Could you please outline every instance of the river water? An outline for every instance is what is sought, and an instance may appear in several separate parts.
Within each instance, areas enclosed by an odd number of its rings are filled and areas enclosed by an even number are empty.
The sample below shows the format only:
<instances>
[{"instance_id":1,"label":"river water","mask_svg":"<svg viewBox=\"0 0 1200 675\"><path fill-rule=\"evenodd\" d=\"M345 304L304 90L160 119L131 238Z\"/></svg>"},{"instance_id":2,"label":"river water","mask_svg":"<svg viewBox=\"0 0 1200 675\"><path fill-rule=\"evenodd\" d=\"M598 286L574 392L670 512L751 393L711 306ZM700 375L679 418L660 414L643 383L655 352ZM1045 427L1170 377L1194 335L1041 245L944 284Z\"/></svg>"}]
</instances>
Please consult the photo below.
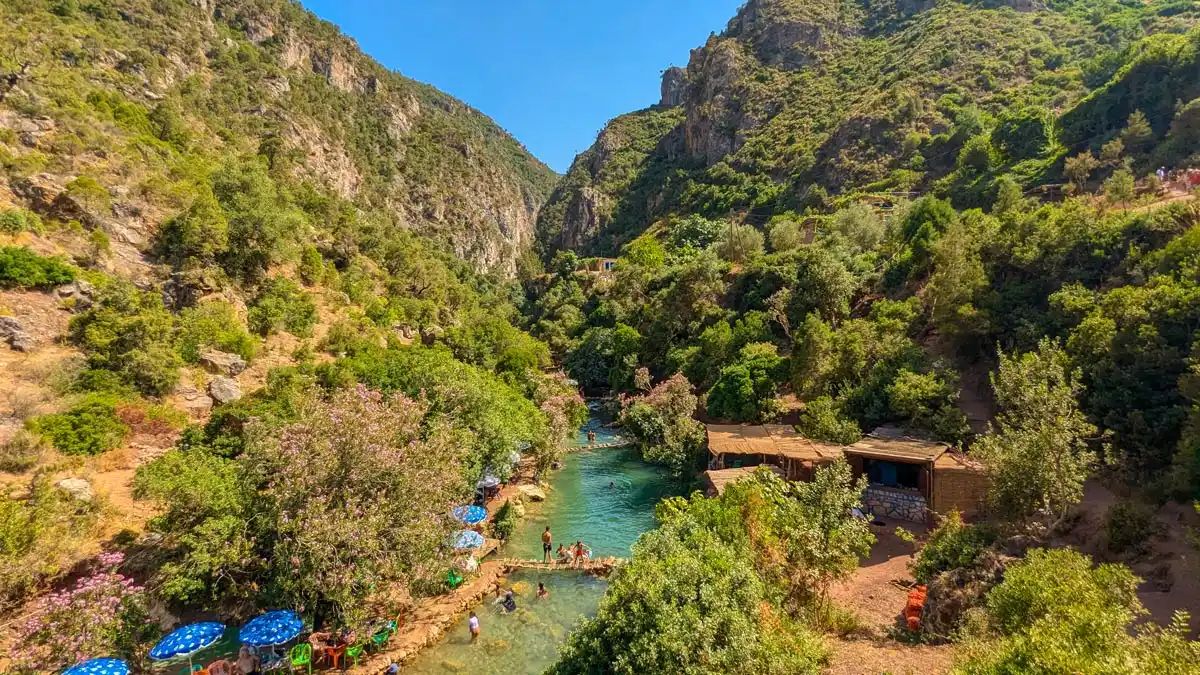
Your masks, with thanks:
<instances>
[{"instance_id":1,"label":"river water","mask_svg":"<svg viewBox=\"0 0 1200 675\"><path fill-rule=\"evenodd\" d=\"M549 477L551 487L546 502L528 505L526 516L500 552L505 557L542 559L541 534L549 524L555 545L581 540L592 548L594 556L630 557L630 548L641 534L655 526L654 509L659 500L672 494L672 482L664 472L641 461L634 447L579 449L568 454L561 469ZM603 580L570 571L541 572L517 571L508 580L518 592L519 611L514 615L501 615L489 601L476 608L483 626L480 641L471 645L464 616L440 643L423 651L401 672L422 675L457 673L508 675L539 674L552 664L567 635L580 619L594 615L607 584ZM594 414L575 439L576 446L586 446L588 429L597 431L596 444L620 442L619 434L603 426L603 418ZM540 580L551 593L548 599L534 600L532 594Z\"/></svg>"}]
</instances>

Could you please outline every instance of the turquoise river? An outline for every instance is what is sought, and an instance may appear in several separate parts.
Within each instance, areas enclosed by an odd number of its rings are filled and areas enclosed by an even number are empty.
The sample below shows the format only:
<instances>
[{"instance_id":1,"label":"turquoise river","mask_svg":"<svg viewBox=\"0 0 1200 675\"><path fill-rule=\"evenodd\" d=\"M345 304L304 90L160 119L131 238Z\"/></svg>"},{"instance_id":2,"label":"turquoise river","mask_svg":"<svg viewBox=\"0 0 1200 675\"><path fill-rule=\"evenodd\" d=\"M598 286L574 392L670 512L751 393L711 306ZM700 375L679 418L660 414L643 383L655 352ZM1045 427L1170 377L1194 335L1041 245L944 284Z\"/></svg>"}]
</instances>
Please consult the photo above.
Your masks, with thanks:
<instances>
[{"instance_id":1,"label":"turquoise river","mask_svg":"<svg viewBox=\"0 0 1200 675\"><path fill-rule=\"evenodd\" d=\"M597 556L629 557L631 546L642 533L654 527L654 508L659 500L672 494L670 477L641 461L633 447L576 449L565 457L562 468L549 477L550 488L546 502L529 505L526 516L500 554L507 557L541 559L541 532L549 524L555 545L583 540ZM448 630L443 641L419 654L402 672L426 675L469 673L476 675L518 675L542 673L554 660L569 631L583 618L593 616L606 587L606 581L575 572L563 571L547 572L517 571L508 578L517 595L518 612L504 616L490 600L475 609L481 621L481 638L471 645L465 617ZM580 432L575 445L587 445L586 431L596 430L598 445L620 440L594 416ZM533 597L538 581L545 583L550 597L539 601Z\"/></svg>"}]
</instances>

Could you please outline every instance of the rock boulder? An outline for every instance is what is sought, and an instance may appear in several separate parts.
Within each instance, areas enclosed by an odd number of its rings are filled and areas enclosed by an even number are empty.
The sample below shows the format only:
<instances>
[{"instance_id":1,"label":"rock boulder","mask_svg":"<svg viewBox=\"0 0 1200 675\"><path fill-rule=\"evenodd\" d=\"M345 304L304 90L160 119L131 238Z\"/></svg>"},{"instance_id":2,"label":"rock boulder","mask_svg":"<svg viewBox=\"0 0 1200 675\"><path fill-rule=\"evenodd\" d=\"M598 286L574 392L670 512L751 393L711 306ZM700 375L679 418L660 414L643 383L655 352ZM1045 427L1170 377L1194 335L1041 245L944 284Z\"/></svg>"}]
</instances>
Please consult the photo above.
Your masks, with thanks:
<instances>
[{"instance_id":1,"label":"rock boulder","mask_svg":"<svg viewBox=\"0 0 1200 675\"><path fill-rule=\"evenodd\" d=\"M34 342L32 336L27 333L21 323L12 317L2 316L0 319L0 340L7 342L14 351L26 352L34 348Z\"/></svg>"},{"instance_id":2,"label":"rock boulder","mask_svg":"<svg viewBox=\"0 0 1200 675\"><path fill-rule=\"evenodd\" d=\"M542 502L546 500L547 496L544 490L540 487L536 485L519 485L519 491L527 498L534 502Z\"/></svg>"},{"instance_id":3,"label":"rock boulder","mask_svg":"<svg viewBox=\"0 0 1200 675\"><path fill-rule=\"evenodd\" d=\"M240 355L222 352L213 350L202 353L200 357L201 365L208 371L212 373L229 376L235 376L243 372L247 368L247 363Z\"/></svg>"},{"instance_id":4,"label":"rock boulder","mask_svg":"<svg viewBox=\"0 0 1200 675\"><path fill-rule=\"evenodd\" d=\"M68 493L73 498L81 502L90 503L94 498L94 491L89 481L82 478L67 478L61 480L56 483L56 487Z\"/></svg>"},{"instance_id":5,"label":"rock boulder","mask_svg":"<svg viewBox=\"0 0 1200 675\"><path fill-rule=\"evenodd\" d=\"M208 392L212 399L219 404L225 404L240 399L242 395L237 380L229 377L221 376L217 376L210 383L208 387Z\"/></svg>"}]
</instances>

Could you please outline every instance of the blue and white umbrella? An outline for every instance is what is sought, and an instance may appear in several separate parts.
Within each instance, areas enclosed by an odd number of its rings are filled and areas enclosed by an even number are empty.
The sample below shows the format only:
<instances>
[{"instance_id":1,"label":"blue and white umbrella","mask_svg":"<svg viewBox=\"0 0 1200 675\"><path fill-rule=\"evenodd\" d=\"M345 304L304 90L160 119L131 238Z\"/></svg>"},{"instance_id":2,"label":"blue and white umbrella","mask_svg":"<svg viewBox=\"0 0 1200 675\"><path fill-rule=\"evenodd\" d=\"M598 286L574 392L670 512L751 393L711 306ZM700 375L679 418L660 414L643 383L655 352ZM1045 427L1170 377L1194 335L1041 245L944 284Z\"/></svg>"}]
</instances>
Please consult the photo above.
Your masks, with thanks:
<instances>
[{"instance_id":1,"label":"blue and white umbrella","mask_svg":"<svg viewBox=\"0 0 1200 675\"><path fill-rule=\"evenodd\" d=\"M95 658L75 665L64 671L61 675L130 675L130 666L123 660L115 658Z\"/></svg>"},{"instance_id":2,"label":"blue and white umbrella","mask_svg":"<svg viewBox=\"0 0 1200 675\"><path fill-rule=\"evenodd\" d=\"M280 645L295 639L304 629L303 621L296 612L289 610L275 610L263 614L253 619L239 630L239 639L241 643L257 647L271 647Z\"/></svg>"},{"instance_id":3,"label":"blue and white umbrella","mask_svg":"<svg viewBox=\"0 0 1200 675\"><path fill-rule=\"evenodd\" d=\"M477 484L477 488L481 488L488 489L496 487L502 482L498 477L487 473Z\"/></svg>"},{"instance_id":4,"label":"blue and white umbrella","mask_svg":"<svg viewBox=\"0 0 1200 675\"><path fill-rule=\"evenodd\" d=\"M162 660L186 656L189 660L189 669L191 665L191 657L197 652L215 643L222 637L226 628L224 624L217 622L202 622L188 625L175 630L157 643L149 652L150 658L156 660Z\"/></svg>"},{"instance_id":5,"label":"blue and white umbrella","mask_svg":"<svg viewBox=\"0 0 1200 675\"><path fill-rule=\"evenodd\" d=\"M484 537L477 532L469 530L463 530L453 534L453 547L458 550L465 549L476 549L482 547L485 542Z\"/></svg>"},{"instance_id":6,"label":"blue and white umbrella","mask_svg":"<svg viewBox=\"0 0 1200 675\"><path fill-rule=\"evenodd\" d=\"M471 505L463 505L452 510L452 514L455 519L466 524L471 525L477 524L486 520L488 513L483 507Z\"/></svg>"}]
</instances>

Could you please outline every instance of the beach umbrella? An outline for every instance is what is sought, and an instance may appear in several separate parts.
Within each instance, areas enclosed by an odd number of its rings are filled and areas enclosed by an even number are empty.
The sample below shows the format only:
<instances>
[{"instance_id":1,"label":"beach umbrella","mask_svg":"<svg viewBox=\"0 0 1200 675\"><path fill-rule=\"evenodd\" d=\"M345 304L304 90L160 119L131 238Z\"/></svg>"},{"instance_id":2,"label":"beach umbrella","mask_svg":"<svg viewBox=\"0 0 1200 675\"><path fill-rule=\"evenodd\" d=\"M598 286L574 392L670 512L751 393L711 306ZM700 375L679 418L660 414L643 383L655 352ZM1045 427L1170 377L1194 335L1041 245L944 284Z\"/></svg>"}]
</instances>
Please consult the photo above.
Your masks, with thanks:
<instances>
[{"instance_id":1,"label":"beach umbrella","mask_svg":"<svg viewBox=\"0 0 1200 675\"><path fill-rule=\"evenodd\" d=\"M477 532L469 530L463 530L453 534L453 547L456 549L474 549L482 547L485 542L484 537Z\"/></svg>"},{"instance_id":2,"label":"beach umbrella","mask_svg":"<svg viewBox=\"0 0 1200 675\"><path fill-rule=\"evenodd\" d=\"M192 664L191 658L197 652L217 642L223 634L226 628L224 624L217 622L202 622L188 625L177 629L160 640L149 652L150 658L156 660L163 660L187 656L190 670Z\"/></svg>"},{"instance_id":3,"label":"beach umbrella","mask_svg":"<svg viewBox=\"0 0 1200 675\"><path fill-rule=\"evenodd\" d=\"M61 675L127 675L131 672L129 665L123 660L115 658L95 658L75 665L64 671Z\"/></svg>"},{"instance_id":4,"label":"beach umbrella","mask_svg":"<svg viewBox=\"0 0 1200 675\"><path fill-rule=\"evenodd\" d=\"M477 484L477 488L490 489L499 486L501 482L499 478L490 474L486 474Z\"/></svg>"},{"instance_id":5,"label":"beach umbrella","mask_svg":"<svg viewBox=\"0 0 1200 675\"><path fill-rule=\"evenodd\" d=\"M455 519L466 524L471 525L477 524L486 520L488 514L487 510L482 507L471 505L463 505L452 510L452 514Z\"/></svg>"},{"instance_id":6,"label":"beach umbrella","mask_svg":"<svg viewBox=\"0 0 1200 675\"><path fill-rule=\"evenodd\" d=\"M241 628L239 632L239 639L241 643L257 647L271 647L280 645L290 641L300 635L304 628L303 621L296 612L289 610L274 610L263 614L253 619Z\"/></svg>"}]
</instances>

